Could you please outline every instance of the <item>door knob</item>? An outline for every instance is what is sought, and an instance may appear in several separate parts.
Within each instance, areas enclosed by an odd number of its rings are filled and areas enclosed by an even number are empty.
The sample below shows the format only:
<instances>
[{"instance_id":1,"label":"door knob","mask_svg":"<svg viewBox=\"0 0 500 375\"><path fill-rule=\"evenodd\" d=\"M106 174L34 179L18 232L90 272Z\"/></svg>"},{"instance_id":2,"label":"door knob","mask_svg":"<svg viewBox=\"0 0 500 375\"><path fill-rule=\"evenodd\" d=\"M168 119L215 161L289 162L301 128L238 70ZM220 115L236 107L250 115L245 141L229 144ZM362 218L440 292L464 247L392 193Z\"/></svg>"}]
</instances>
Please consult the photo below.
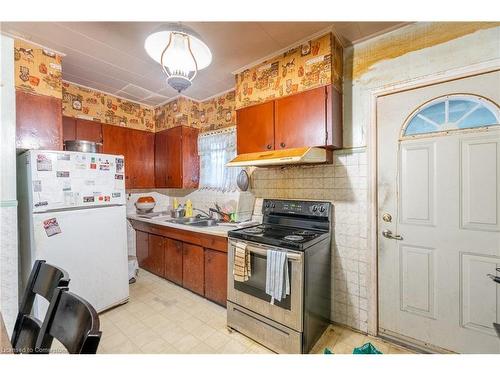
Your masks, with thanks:
<instances>
[{"instance_id":1,"label":"door knob","mask_svg":"<svg viewBox=\"0 0 500 375\"><path fill-rule=\"evenodd\" d=\"M382 235L387 238L389 239L402 240L403 240L403 237L400 235L393 235L391 230L384 230L383 232L382 230Z\"/></svg>"}]
</instances>

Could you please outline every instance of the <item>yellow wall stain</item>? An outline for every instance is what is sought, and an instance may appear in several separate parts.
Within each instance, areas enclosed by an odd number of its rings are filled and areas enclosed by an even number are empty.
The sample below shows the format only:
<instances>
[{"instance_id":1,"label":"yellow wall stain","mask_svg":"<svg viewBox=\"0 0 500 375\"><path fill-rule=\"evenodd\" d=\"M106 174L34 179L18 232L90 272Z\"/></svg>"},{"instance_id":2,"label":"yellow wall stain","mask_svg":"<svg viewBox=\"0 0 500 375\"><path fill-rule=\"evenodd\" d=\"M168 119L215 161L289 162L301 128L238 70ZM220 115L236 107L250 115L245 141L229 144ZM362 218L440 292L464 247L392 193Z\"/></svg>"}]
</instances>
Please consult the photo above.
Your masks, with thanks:
<instances>
[{"instance_id":1,"label":"yellow wall stain","mask_svg":"<svg viewBox=\"0 0 500 375\"><path fill-rule=\"evenodd\" d=\"M500 22L434 22L430 23L422 23L414 25L414 27L404 28L388 35L378 38L374 41L355 46L352 55L347 59L346 64L349 68L346 69L347 78L358 79L365 73L375 64L383 60L393 59L411 52L431 47L475 32L481 30L500 26Z\"/></svg>"}]
</instances>

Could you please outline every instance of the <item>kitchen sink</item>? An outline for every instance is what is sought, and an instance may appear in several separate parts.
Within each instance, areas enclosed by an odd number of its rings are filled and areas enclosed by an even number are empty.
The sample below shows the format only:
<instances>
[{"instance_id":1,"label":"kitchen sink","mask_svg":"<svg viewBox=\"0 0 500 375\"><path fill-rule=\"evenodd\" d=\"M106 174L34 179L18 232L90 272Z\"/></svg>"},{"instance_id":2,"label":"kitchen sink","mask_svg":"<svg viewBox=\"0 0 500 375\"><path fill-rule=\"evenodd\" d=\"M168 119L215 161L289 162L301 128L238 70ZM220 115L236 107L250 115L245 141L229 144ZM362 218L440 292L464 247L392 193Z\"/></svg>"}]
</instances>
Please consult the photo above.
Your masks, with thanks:
<instances>
[{"instance_id":1,"label":"kitchen sink","mask_svg":"<svg viewBox=\"0 0 500 375\"><path fill-rule=\"evenodd\" d=\"M198 219L200 220L193 222L189 223L185 223L192 226L207 227L217 226L218 225L218 221L214 219Z\"/></svg>"},{"instance_id":2,"label":"kitchen sink","mask_svg":"<svg viewBox=\"0 0 500 375\"><path fill-rule=\"evenodd\" d=\"M181 218L171 219L171 222L178 224L192 224L205 220L205 219L193 217L188 217L190 218Z\"/></svg>"},{"instance_id":3,"label":"kitchen sink","mask_svg":"<svg viewBox=\"0 0 500 375\"><path fill-rule=\"evenodd\" d=\"M217 221L213 219L199 218L196 217L182 218L160 217L162 218L153 218L153 220L157 220L162 221L178 224L190 225L199 226L213 226L217 225Z\"/></svg>"}]
</instances>

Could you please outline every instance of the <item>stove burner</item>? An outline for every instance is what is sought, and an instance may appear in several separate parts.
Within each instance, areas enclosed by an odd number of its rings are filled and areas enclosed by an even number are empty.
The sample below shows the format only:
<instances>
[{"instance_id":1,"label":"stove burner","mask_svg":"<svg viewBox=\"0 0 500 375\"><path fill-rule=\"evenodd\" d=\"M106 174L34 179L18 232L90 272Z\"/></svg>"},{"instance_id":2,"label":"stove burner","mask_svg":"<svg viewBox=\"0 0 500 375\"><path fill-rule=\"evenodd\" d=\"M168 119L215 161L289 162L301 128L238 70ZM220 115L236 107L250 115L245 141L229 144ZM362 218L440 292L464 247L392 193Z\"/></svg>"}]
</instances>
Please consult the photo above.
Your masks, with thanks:
<instances>
[{"instance_id":1,"label":"stove burner","mask_svg":"<svg viewBox=\"0 0 500 375\"><path fill-rule=\"evenodd\" d=\"M300 241L304 240L304 237L299 235L287 235L289 236L285 236L284 239L290 241Z\"/></svg>"},{"instance_id":2,"label":"stove burner","mask_svg":"<svg viewBox=\"0 0 500 375\"><path fill-rule=\"evenodd\" d=\"M306 237L314 236L315 234L314 232L305 230L297 230L299 231L294 231L293 234L294 235Z\"/></svg>"},{"instance_id":3,"label":"stove burner","mask_svg":"<svg viewBox=\"0 0 500 375\"><path fill-rule=\"evenodd\" d=\"M244 229L243 232L253 234L260 234L264 232L264 228L258 227L251 227Z\"/></svg>"}]
</instances>

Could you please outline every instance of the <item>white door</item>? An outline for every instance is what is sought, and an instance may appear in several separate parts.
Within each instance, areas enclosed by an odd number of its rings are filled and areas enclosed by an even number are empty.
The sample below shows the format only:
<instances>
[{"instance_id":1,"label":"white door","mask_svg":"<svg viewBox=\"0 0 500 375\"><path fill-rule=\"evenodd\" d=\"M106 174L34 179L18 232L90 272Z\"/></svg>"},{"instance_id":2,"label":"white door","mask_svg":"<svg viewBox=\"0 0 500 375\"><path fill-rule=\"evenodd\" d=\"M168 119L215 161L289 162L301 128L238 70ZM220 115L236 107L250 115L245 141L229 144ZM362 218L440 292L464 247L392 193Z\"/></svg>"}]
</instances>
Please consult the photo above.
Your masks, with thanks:
<instances>
[{"instance_id":1,"label":"white door","mask_svg":"<svg viewBox=\"0 0 500 375\"><path fill-rule=\"evenodd\" d=\"M125 206L110 206L104 207L41 213L35 213L33 217L34 247L31 260L42 259L67 271L70 277L69 289L86 300L99 312L126 301L129 295L126 220ZM35 312L36 316L44 316L48 304L42 303L38 304Z\"/></svg>"},{"instance_id":2,"label":"white door","mask_svg":"<svg viewBox=\"0 0 500 375\"><path fill-rule=\"evenodd\" d=\"M496 270L500 265L500 126L479 127L499 123L500 73L497 71L380 97L377 101L378 173L378 247L379 333L434 349L442 349L465 353L500 353L500 341L493 327L493 322L500 323L500 284L496 284L487 274L500 275Z\"/></svg>"}]
</instances>

